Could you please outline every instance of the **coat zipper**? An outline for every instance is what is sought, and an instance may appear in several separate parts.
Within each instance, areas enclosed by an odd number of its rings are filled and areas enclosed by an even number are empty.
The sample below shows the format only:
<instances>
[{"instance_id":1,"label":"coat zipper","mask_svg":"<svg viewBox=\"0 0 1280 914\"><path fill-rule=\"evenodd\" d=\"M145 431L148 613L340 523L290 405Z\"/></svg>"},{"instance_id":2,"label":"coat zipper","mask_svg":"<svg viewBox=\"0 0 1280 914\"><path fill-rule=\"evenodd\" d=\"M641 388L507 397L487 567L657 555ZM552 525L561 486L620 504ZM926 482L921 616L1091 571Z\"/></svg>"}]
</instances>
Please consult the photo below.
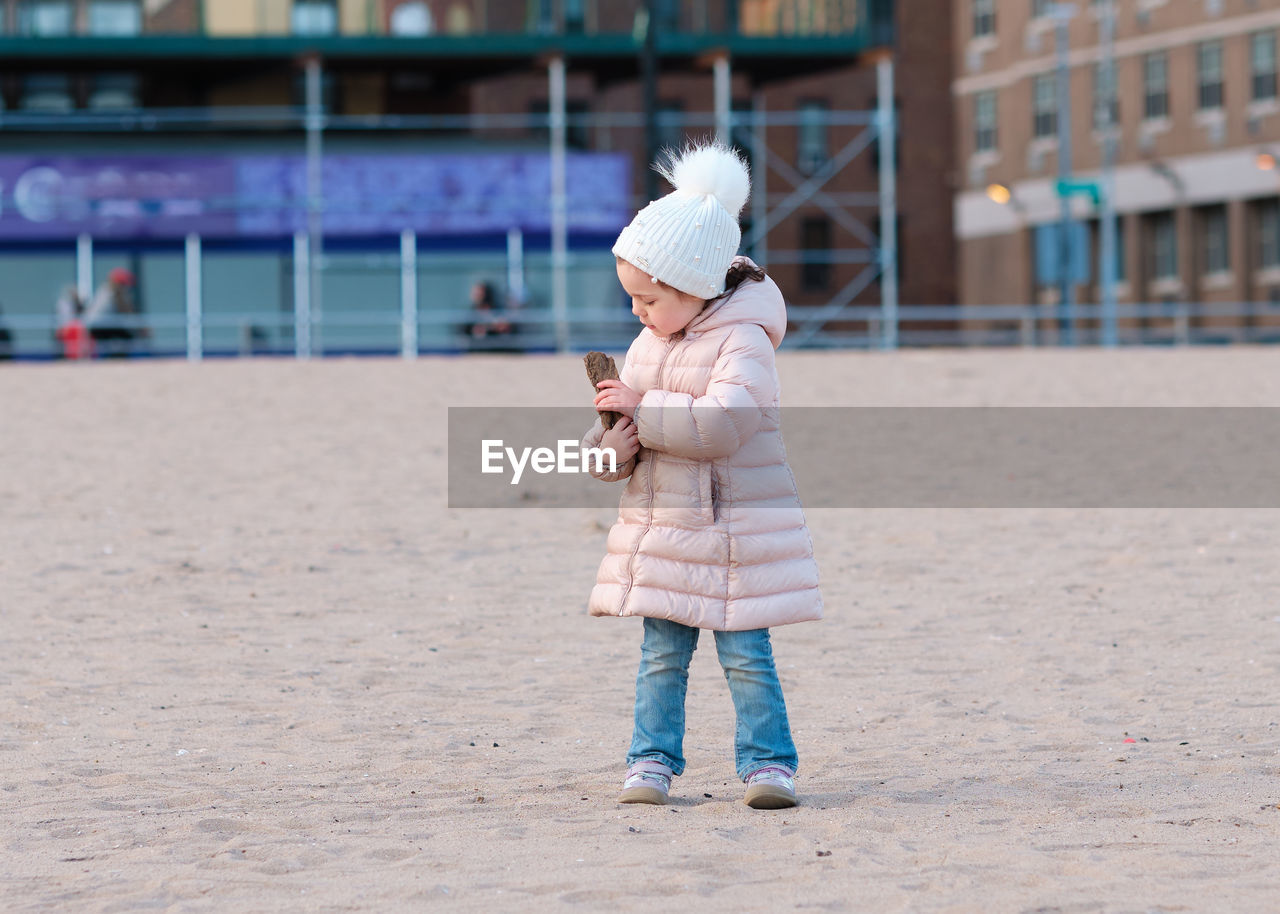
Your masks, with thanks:
<instances>
[{"instance_id":1,"label":"coat zipper","mask_svg":"<svg viewBox=\"0 0 1280 914\"><path fill-rule=\"evenodd\" d=\"M634 582L634 562L642 541L652 527L652 520L653 514L652 503L654 495L653 486L652 465L647 473L646 493L648 505L645 529L637 539L628 562L627 571L627 584L621 599L618 614L622 614ZM668 345L667 349L659 363L657 371L657 389L662 389L662 371L669 356L674 349L678 341L672 340Z\"/></svg>"}]
</instances>

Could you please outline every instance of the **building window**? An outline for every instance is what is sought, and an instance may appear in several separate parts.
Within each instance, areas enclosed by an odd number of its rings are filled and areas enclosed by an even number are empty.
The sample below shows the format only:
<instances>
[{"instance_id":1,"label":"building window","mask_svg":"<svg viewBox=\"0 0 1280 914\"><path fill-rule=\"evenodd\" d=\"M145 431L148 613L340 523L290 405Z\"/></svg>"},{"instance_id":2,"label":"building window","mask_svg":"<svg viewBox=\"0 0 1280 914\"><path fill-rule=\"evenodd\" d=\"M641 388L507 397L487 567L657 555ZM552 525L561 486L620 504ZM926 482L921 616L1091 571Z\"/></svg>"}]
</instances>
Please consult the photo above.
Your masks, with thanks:
<instances>
[{"instance_id":1,"label":"building window","mask_svg":"<svg viewBox=\"0 0 1280 914\"><path fill-rule=\"evenodd\" d=\"M402 2L393 10L390 21L390 31L392 35L403 37L420 37L430 35L434 30L434 23L430 9L424 0L410 0L410 2Z\"/></svg>"},{"instance_id":2,"label":"building window","mask_svg":"<svg viewBox=\"0 0 1280 914\"><path fill-rule=\"evenodd\" d=\"M753 105L750 99L735 98L731 102L731 147L745 159L749 161L751 172L755 174L756 164L753 154L753 134L755 118Z\"/></svg>"},{"instance_id":3,"label":"building window","mask_svg":"<svg viewBox=\"0 0 1280 914\"><path fill-rule=\"evenodd\" d=\"M831 221L826 216L804 218L801 224L801 252L804 258L801 273L801 283L803 290L812 292L825 290L829 287L831 276L830 254L832 245Z\"/></svg>"},{"instance_id":4,"label":"building window","mask_svg":"<svg viewBox=\"0 0 1280 914\"><path fill-rule=\"evenodd\" d=\"M332 71L322 70L320 74L319 98L321 110L328 112L337 110L337 90L338 84ZM308 104L307 83L307 75L305 71L296 74L293 81L293 104L298 108L304 107Z\"/></svg>"},{"instance_id":5,"label":"building window","mask_svg":"<svg viewBox=\"0 0 1280 914\"><path fill-rule=\"evenodd\" d=\"M1276 35L1275 31L1259 32L1251 36L1251 67L1252 99L1257 100L1267 100L1277 98L1277 72Z\"/></svg>"},{"instance_id":6,"label":"building window","mask_svg":"<svg viewBox=\"0 0 1280 914\"><path fill-rule=\"evenodd\" d=\"M550 136L549 103L547 99L536 99L528 103L529 122L529 133L536 139L543 142L548 142Z\"/></svg>"},{"instance_id":7,"label":"building window","mask_svg":"<svg viewBox=\"0 0 1280 914\"><path fill-rule=\"evenodd\" d=\"M590 113L590 106L587 101L578 99L571 99L566 101L566 143L570 148L585 149L589 147L590 133L588 121Z\"/></svg>"},{"instance_id":8,"label":"building window","mask_svg":"<svg viewBox=\"0 0 1280 914\"><path fill-rule=\"evenodd\" d=\"M973 0L973 36L978 37L995 34L995 0Z\"/></svg>"},{"instance_id":9,"label":"building window","mask_svg":"<svg viewBox=\"0 0 1280 914\"><path fill-rule=\"evenodd\" d=\"M1201 43L1198 48L1199 99L1198 104L1200 109L1215 109L1223 107L1222 46L1220 41Z\"/></svg>"},{"instance_id":10,"label":"building window","mask_svg":"<svg viewBox=\"0 0 1280 914\"><path fill-rule=\"evenodd\" d=\"M812 175L826 164L829 156L827 125L827 103L819 100L808 100L800 103L798 107L799 123L798 128L797 167L802 174Z\"/></svg>"},{"instance_id":11,"label":"building window","mask_svg":"<svg viewBox=\"0 0 1280 914\"><path fill-rule=\"evenodd\" d=\"M140 108L139 78L133 74L100 74L92 78L87 104L88 108L96 110L120 110Z\"/></svg>"},{"instance_id":12,"label":"building window","mask_svg":"<svg viewBox=\"0 0 1280 914\"><path fill-rule=\"evenodd\" d=\"M1110 126L1118 125L1120 121L1119 100L1115 85L1115 74L1113 69L1112 75L1112 83L1108 92L1105 68L1102 64L1095 64L1093 74L1094 78L1093 87L1093 125L1095 130L1103 130Z\"/></svg>"},{"instance_id":13,"label":"building window","mask_svg":"<svg viewBox=\"0 0 1280 914\"><path fill-rule=\"evenodd\" d=\"M1054 0L1032 0L1031 6L1032 8L1031 13L1033 19L1045 18L1049 16L1052 10L1054 4Z\"/></svg>"},{"instance_id":14,"label":"building window","mask_svg":"<svg viewBox=\"0 0 1280 914\"><path fill-rule=\"evenodd\" d=\"M143 24L141 3L136 0L92 0L88 8L88 30L91 35L100 36L125 37L141 34Z\"/></svg>"},{"instance_id":15,"label":"building window","mask_svg":"<svg viewBox=\"0 0 1280 914\"><path fill-rule=\"evenodd\" d=\"M653 12L655 25L660 34L674 32L680 30L680 19L681 5L678 0L653 0L650 7Z\"/></svg>"},{"instance_id":16,"label":"building window","mask_svg":"<svg viewBox=\"0 0 1280 914\"><path fill-rule=\"evenodd\" d=\"M563 29L565 33L581 34L585 28L586 13L584 0L563 0L562 12L563 18Z\"/></svg>"},{"instance_id":17,"label":"building window","mask_svg":"<svg viewBox=\"0 0 1280 914\"><path fill-rule=\"evenodd\" d=\"M659 148L677 150L681 149L685 142L684 117L684 103L677 100L666 100L659 103L657 111L657 137Z\"/></svg>"},{"instance_id":18,"label":"building window","mask_svg":"<svg viewBox=\"0 0 1280 914\"><path fill-rule=\"evenodd\" d=\"M64 74L31 74L23 78L20 106L23 110L59 113L71 111L74 107L70 78Z\"/></svg>"},{"instance_id":19,"label":"building window","mask_svg":"<svg viewBox=\"0 0 1280 914\"><path fill-rule=\"evenodd\" d=\"M566 145L571 148L585 148L589 146L590 133L588 121L590 107L587 101L579 99L567 99L565 104L566 124ZM535 120L531 122L531 134L543 142L550 142L549 102L545 99L538 99L529 104L529 113Z\"/></svg>"},{"instance_id":20,"label":"building window","mask_svg":"<svg viewBox=\"0 0 1280 914\"><path fill-rule=\"evenodd\" d=\"M554 18L551 0L529 0L526 9L526 31L541 34L551 34L554 30Z\"/></svg>"},{"instance_id":21,"label":"building window","mask_svg":"<svg viewBox=\"0 0 1280 914\"><path fill-rule=\"evenodd\" d=\"M1051 74L1044 74L1033 77L1033 135L1037 138L1054 136L1057 132L1057 110L1055 77Z\"/></svg>"},{"instance_id":22,"label":"building window","mask_svg":"<svg viewBox=\"0 0 1280 914\"><path fill-rule=\"evenodd\" d=\"M18 29L21 34L39 37L64 36L72 33L74 22L74 12L71 0L28 0L19 7Z\"/></svg>"},{"instance_id":23,"label":"building window","mask_svg":"<svg viewBox=\"0 0 1280 914\"><path fill-rule=\"evenodd\" d=\"M1157 213L1150 217L1150 239L1152 262L1152 275L1155 280L1176 279L1178 275L1177 238L1175 221L1172 212Z\"/></svg>"},{"instance_id":24,"label":"building window","mask_svg":"<svg viewBox=\"0 0 1280 914\"><path fill-rule=\"evenodd\" d=\"M1169 113L1167 58L1164 52L1146 54L1144 61L1144 119L1154 119L1167 117Z\"/></svg>"},{"instance_id":25,"label":"building window","mask_svg":"<svg viewBox=\"0 0 1280 914\"><path fill-rule=\"evenodd\" d=\"M459 2L455 2L450 6L446 15L446 29L449 35L469 35L473 32L472 15L471 9Z\"/></svg>"},{"instance_id":26,"label":"building window","mask_svg":"<svg viewBox=\"0 0 1280 914\"><path fill-rule=\"evenodd\" d=\"M337 10L335 0L294 0L291 21L293 34L315 36L333 34L337 32Z\"/></svg>"},{"instance_id":27,"label":"building window","mask_svg":"<svg viewBox=\"0 0 1280 914\"><path fill-rule=\"evenodd\" d=\"M1274 198L1257 203L1258 249L1258 264L1262 269L1280 268L1280 199Z\"/></svg>"},{"instance_id":28,"label":"building window","mask_svg":"<svg viewBox=\"0 0 1280 914\"><path fill-rule=\"evenodd\" d=\"M975 98L975 151L982 152L995 150L997 146L997 93L993 91L978 92Z\"/></svg>"},{"instance_id":29,"label":"building window","mask_svg":"<svg viewBox=\"0 0 1280 914\"><path fill-rule=\"evenodd\" d=\"M1229 270L1228 226L1225 206L1219 205L1204 208L1201 213L1202 251L1205 274L1223 273Z\"/></svg>"}]
</instances>

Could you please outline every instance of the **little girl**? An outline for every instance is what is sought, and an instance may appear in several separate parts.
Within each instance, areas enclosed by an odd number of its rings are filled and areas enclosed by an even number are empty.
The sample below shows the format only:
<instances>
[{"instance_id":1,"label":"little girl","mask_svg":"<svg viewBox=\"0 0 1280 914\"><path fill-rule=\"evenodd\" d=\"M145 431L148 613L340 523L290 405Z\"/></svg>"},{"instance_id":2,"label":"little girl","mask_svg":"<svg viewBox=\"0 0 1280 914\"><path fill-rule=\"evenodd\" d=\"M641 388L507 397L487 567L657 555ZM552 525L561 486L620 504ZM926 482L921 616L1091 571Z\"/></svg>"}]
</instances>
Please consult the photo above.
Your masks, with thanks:
<instances>
[{"instance_id":1,"label":"little girl","mask_svg":"<svg viewBox=\"0 0 1280 914\"><path fill-rule=\"evenodd\" d=\"M620 379L601 381L594 406L624 415L608 432L598 420L583 441L586 446L614 448L617 471L595 474L607 482L629 477L589 603L591 615L644 616L644 638L636 688L634 732L620 802L661 804L666 801L672 777L683 773L684 706L689 666L701 629L712 630L736 711L735 760L737 774L747 785L745 803L757 809L795 806L794 777L798 762L770 646L769 626L821 619L822 606L813 551L779 429L779 384L773 356L788 323L779 287L748 259L734 256L741 240L737 218L750 193L747 167L735 153L718 145L690 149L661 172L676 190L640 211L614 244L618 277L644 327L628 351Z\"/></svg>"}]
</instances>

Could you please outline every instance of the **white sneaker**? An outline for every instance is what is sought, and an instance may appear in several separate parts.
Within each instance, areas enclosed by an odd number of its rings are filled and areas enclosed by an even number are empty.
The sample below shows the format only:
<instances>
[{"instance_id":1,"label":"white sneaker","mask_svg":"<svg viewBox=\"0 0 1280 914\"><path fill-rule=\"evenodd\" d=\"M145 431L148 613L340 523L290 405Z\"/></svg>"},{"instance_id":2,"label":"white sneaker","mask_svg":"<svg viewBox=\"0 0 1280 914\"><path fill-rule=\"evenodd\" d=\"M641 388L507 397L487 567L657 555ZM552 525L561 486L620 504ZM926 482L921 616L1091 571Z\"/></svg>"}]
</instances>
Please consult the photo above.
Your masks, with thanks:
<instances>
[{"instance_id":1,"label":"white sneaker","mask_svg":"<svg viewBox=\"0 0 1280 914\"><path fill-rule=\"evenodd\" d=\"M664 764L652 759L641 759L629 768L618 801L625 804L642 804L661 805L666 803L673 773L671 769Z\"/></svg>"},{"instance_id":2,"label":"white sneaker","mask_svg":"<svg viewBox=\"0 0 1280 914\"><path fill-rule=\"evenodd\" d=\"M744 801L749 807L757 809L779 809L797 806L793 772L781 766L769 766L752 773L747 779L747 788Z\"/></svg>"}]
</instances>

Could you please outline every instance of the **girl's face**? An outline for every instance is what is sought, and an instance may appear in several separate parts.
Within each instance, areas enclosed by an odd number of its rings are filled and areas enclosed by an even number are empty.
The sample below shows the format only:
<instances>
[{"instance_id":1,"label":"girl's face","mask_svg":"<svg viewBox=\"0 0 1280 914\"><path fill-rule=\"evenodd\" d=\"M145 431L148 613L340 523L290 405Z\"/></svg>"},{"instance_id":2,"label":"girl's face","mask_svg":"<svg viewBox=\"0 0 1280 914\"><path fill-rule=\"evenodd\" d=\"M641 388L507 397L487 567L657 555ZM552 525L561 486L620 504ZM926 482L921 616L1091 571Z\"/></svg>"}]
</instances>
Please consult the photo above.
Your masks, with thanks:
<instances>
[{"instance_id":1,"label":"girl's face","mask_svg":"<svg viewBox=\"0 0 1280 914\"><path fill-rule=\"evenodd\" d=\"M683 329L702 311L705 301L661 283L653 283L651 275L626 261L619 260L616 268L619 281L631 300L633 312L650 331L661 337L669 337Z\"/></svg>"}]
</instances>

